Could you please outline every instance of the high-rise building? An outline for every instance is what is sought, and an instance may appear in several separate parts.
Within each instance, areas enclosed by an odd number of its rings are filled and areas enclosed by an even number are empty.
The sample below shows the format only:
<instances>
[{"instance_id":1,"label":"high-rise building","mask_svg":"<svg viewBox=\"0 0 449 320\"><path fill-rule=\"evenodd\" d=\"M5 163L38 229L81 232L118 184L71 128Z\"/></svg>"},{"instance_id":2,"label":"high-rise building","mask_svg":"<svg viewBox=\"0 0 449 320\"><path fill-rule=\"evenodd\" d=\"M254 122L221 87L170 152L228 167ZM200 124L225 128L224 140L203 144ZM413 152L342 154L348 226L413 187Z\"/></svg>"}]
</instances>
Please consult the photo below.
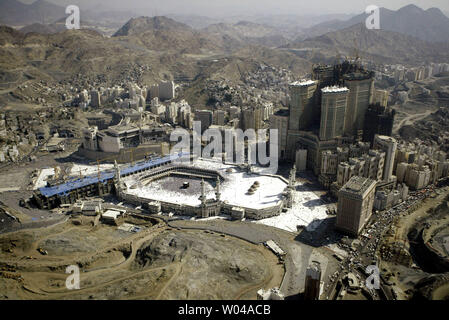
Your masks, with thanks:
<instances>
[{"instance_id":1,"label":"high-rise building","mask_svg":"<svg viewBox=\"0 0 449 320\"><path fill-rule=\"evenodd\" d=\"M395 115L395 110L379 105L370 105L365 115L365 122L363 132L363 141L373 144L375 135L391 136L392 134Z\"/></svg>"},{"instance_id":2,"label":"high-rise building","mask_svg":"<svg viewBox=\"0 0 449 320\"><path fill-rule=\"evenodd\" d=\"M235 119L239 119L240 117L240 108L236 106L231 106L229 109L229 114L230 120Z\"/></svg>"},{"instance_id":3,"label":"high-rise building","mask_svg":"<svg viewBox=\"0 0 449 320\"><path fill-rule=\"evenodd\" d=\"M334 87L326 87L322 89L321 115L320 132L320 140L331 140L343 136L345 124L345 114L347 106L349 88L333 86Z\"/></svg>"},{"instance_id":4,"label":"high-rise building","mask_svg":"<svg viewBox=\"0 0 449 320\"><path fill-rule=\"evenodd\" d=\"M322 65L315 67L313 70L313 79L319 82L319 84L321 88L327 86L328 86L334 83L334 71L335 67L331 65Z\"/></svg>"},{"instance_id":5,"label":"high-rise building","mask_svg":"<svg viewBox=\"0 0 449 320\"><path fill-rule=\"evenodd\" d=\"M374 202L376 181L364 177L354 176L342 187L338 193L338 205L337 212L336 229L354 236L357 236L363 228L371 216Z\"/></svg>"},{"instance_id":6,"label":"high-rise building","mask_svg":"<svg viewBox=\"0 0 449 320\"><path fill-rule=\"evenodd\" d=\"M259 130L262 126L262 109L258 107L249 107L251 108L244 109L242 110L241 115L241 129L245 131L249 129Z\"/></svg>"},{"instance_id":7,"label":"high-rise building","mask_svg":"<svg viewBox=\"0 0 449 320\"><path fill-rule=\"evenodd\" d=\"M147 97L150 101L154 99L154 98L158 98L159 100L159 85L155 84L154 84L150 86L148 90Z\"/></svg>"},{"instance_id":8,"label":"high-rise building","mask_svg":"<svg viewBox=\"0 0 449 320\"><path fill-rule=\"evenodd\" d=\"M387 136L379 135L375 135L373 146L373 149L381 150L385 152L385 162L384 167L383 180L388 182L392 180L393 174L394 163L396 154L397 146L397 142L394 138Z\"/></svg>"},{"instance_id":9,"label":"high-rise building","mask_svg":"<svg viewBox=\"0 0 449 320\"><path fill-rule=\"evenodd\" d=\"M262 120L265 121L269 120L269 118L274 112L274 108L273 103L266 103L262 105Z\"/></svg>"},{"instance_id":10,"label":"high-rise building","mask_svg":"<svg viewBox=\"0 0 449 320\"><path fill-rule=\"evenodd\" d=\"M290 113L289 130L301 130L308 129L319 114L319 110L316 101L315 93L317 89L318 82L311 80L292 82L289 86L290 102Z\"/></svg>"},{"instance_id":11,"label":"high-rise building","mask_svg":"<svg viewBox=\"0 0 449 320\"><path fill-rule=\"evenodd\" d=\"M166 82L161 82L159 85L159 99L163 101L166 100L170 100L174 98L175 96L175 85L173 81L164 81Z\"/></svg>"},{"instance_id":12,"label":"high-rise building","mask_svg":"<svg viewBox=\"0 0 449 320\"><path fill-rule=\"evenodd\" d=\"M212 125L213 121L213 115L212 111L206 110L199 110L195 112L195 120L201 122L201 133L203 133Z\"/></svg>"},{"instance_id":13,"label":"high-rise building","mask_svg":"<svg viewBox=\"0 0 449 320\"><path fill-rule=\"evenodd\" d=\"M337 173L338 161L338 154L329 150L327 150L322 152L321 165L321 174L332 175L336 175Z\"/></svg>"},{"instance_id":14,"label":"high-rise building","mask_svg":"<svg viewBox=\"0 0 449 320\"><path fill-rule=\"evenodd\" d=\"M177 121L179 108L178 107L175 103L171 103L170 105L166 106L165 120L170 123L172 124L176 124L178 123Z\"/></svg>"},{"instance_id":15,"label":"high-rise building","mask_svg":"<svg viewBox=\"0 0 449 320\"><path fill-rule=\"evenodd\" d=\"M270 116L270 129L278 130L278 149L279 155L278 155L280 159L286 159L287 135L288 131L289 111L288 109L280 109Z\"/></svg>"},{"instance_id":16,"label":"high-rise building","mask_svg":"<svg viewBox=\"0 0 449 320\"><path fill-rule=\"evenodd\" d=\"M153 99L152 99L150 103L150 111L155 114L158 115L159 115L165 112L165 106L159 103L159 99L157 97Z\"/></svg>"},{"instance_id":17,"label":"high-rise building","mask_svg":"<svg viewBox=\"0 0 449 320\"><path fill-rule=\"evenodd\" d=\"M315 261L313 261L306 271L305 285L304 298L306 300L319 300L320 295L321 283L321 267L319 263Z\"/></svg>"},{"instance_id":18,"label":"high-rise building","mask_svg":"<svg viewBox=\"0 0 449 320\"><path fill-rule=\"evenodd\" d=\"M91 100L90 105L95 108L97 108L101 107L101 105L100 94L98 90L92 90L91 93Z\"/></svg>"},{"instance_id":19,"label":"high-rise building","mask_svg":"<svg viewBox=\"0 0 449 320\"><path fill-rule=\"evenodd\" d=\"M388 100L389 94L387 90L374 90L373 98L372 103L374 105L378 105L382 106L386 108L388 105Z\"/></svg>"},{"instance_id":20,"label":"high-rise building","mask_svg":"<svg viewBox=\"0 0 449 320\"><path fill-rule=\"evenodd\" d=\"M213 123L214 125L218 125L221 126L225 125L226 113L225 111L221 110L215 110L213 116L214 116Z\"/></svg>"},{"instance_id":21,"label":"high-rise building","mask_svg":"<svg viewBox=\"0 0 449 320\"><path fill-rule=\"evenodd\" d=\"M345 133L348 135L354 135L358 131L363 129L365 118L365 114L368 107L372 101L372 99L374 88L374 76L370 73L362 73L359 72L355 73L347 74L343 77L344 81L344 84L349 90L347 106L345 117L346 120L345 125Z\"/></svg>"}]
</instances>

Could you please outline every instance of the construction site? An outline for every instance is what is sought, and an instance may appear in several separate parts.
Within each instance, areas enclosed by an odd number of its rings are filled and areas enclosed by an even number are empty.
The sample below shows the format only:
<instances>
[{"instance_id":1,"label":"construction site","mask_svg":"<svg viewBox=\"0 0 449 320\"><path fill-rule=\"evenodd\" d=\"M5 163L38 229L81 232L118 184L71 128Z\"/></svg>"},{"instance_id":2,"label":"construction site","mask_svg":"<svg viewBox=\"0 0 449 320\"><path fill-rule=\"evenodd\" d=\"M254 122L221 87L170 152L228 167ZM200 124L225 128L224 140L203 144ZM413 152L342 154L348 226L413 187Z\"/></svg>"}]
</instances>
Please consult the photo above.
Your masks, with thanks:
<instances>
[{"instance_id":1,"label":"construction site","mask_svg":"<svg viewBox=\"0 0 449 320\"><path fill-rule=\"evenodd\" d=\"M122 218L119 226L95 222L95 218L84 216L74 217L60 224L47 228L14 232L0 237L1 252L0 257L1 276L0 283L1 299L176 299L255 299L257 290L278 286L282 279L283 269L275 255L262 246L253 245L244 241L210 232L172 230L161 220L132 214ZM80 290L67 290L65 269L72 264L80 267Z\"/></svg>"}]
</instances>

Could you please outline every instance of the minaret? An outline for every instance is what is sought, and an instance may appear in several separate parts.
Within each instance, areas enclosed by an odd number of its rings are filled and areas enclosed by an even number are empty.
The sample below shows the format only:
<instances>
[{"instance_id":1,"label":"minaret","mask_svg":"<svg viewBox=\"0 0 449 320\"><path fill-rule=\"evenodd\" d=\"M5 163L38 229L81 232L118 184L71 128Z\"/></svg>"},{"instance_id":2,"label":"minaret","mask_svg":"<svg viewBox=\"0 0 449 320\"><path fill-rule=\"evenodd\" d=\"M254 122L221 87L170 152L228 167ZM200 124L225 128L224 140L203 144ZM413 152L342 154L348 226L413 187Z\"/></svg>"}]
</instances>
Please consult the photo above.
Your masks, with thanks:
<instances>
[{"instance_id":1,"label":"minaret","mask_svg":"<svg viewBox=\"0 0 449 320\"><path fill-rule=\"evenodd\" d=\"M295 163L292 170L292 183L294 187L296 180L296 178L297 168Z\"/></svg>"},{"instance_id":2,"label":"minaret","mask_svg":"<svg viewBox=\"0 0 449 320\"><path fill-rule=\"evenodd\" d=\"M295 188L296 176L296 165L294 165L290 172L288 189L287 194L287 206L288 208L292 208L293 206L293 192Z\"/></svg>"},{"instance_id":3,"label":"minaret","mask_svg":"<svg viewBox=\"0 0 449 320\"><path fill-rule=\"evenodd\" d=\"M217 175L216 190L216 200L219 201L220 201L221 194L220 187L220 179Z\"/></svg>"},{"instance_id":4,"label":"minaret","mask_svg":"<svg viewBox=\"0 0 449 320\"><path fill-rule=\"evenodd\" d=\"M116 159L115 161L114 159L115 178L115 180L118 182L120 182L121 179L120 172Z\"/></svg>"},{"instance_id":5,"label":"minaret","mask_svg":"<svg viewBox=\"0 0 449 320\"><path fill-rule=\"evenodd\" d=\"M202 179L201 186L201 197L200 195L199 200L201 200L202 205L205 205L206 201L206 197L205 184L204 179Z\"/></svg>"},{"instance_id":6,"label":"minaret","mask_svg":"<svg viewBox=\"0 0 449 320\"><path fill-rule=\"evenodd\" d=\"M296 180L296 166L295 164L291 170L290 169L289 184L289 188L294 188L294 187Z\"/></svg>"}]
</instances>

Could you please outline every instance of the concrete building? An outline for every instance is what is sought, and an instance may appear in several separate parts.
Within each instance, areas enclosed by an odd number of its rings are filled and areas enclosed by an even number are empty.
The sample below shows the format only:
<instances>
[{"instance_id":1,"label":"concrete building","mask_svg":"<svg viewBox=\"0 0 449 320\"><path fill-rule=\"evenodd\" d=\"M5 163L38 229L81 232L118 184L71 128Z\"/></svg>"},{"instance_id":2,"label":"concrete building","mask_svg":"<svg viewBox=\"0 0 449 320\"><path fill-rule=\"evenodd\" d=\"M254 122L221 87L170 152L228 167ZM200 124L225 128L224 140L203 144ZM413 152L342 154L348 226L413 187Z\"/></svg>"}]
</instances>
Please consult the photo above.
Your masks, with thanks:
<instances>
[{"instance_id":1,"label":"concrete building","mask_svg":"<svg viewBox=\"0 0 449 320\"><path fill-rule=\"evenodd\" d=\"M375 193L376 181L362 177L354 176L341 188L338 194L338 204L336 226L335 224L336 229L353 236L357 236L363 228L371 216L372 214Z\"/></svg>"},{"instance_id":2,"label":"concrete building","mask_svg":"<svg viewBox=\"0 0 449 320\"><path fill-rule=\"evenodd\" d=\"M429 167L427 166L420 167L416 165L411 165L408 167L408 171L406 175L406 184L411 188L415 190L419 190L424 188L424 187L428 186L431 181L431 171Z\"/></svg>"},{"instance_id":3,"label":"concrete building","mask_svg":"<svg viewBox=\"0 0 449 320\"><path fill-rule=\"evenodd\" d=\"M153 114L160 115L164 113L166 109L165 106L159 103L159 99L160 98L156 97L152 99L150 103L150 110Z\"/></svg>"},{"instance_id":4,"label":"concrete building","mask_svg":"<svg viewBox=\"0 0 449 320\"><path fill-rule=\"evenodd\" d=\"M192 129L193 127L193 113L192 115L190 106L186 105L188 106L182 106L179 108L178 117L178 124L182 126L187 129Z\"/></svg>"},{"instance_id":5,"label":"concrete building","mask_svg":"<svg viewBox=\"0 0 449 320\"><path fill-rule=\"evenodd\" d=\"M163 101L166 100L170 100L174 99L175 95L175 85L173 81L164 81L159 84L159 99Z\"/></svg>"},{"instance_id":6,"label":"concrete building","mask_svg":"<svg viewBox=\"0 0 449 320\"><path fill-rule=\"evenodd\" d=\"M372 101L372 98L374 90L374 79L371 73L354 72L354 73L347 74L343 77L345 86L349 89L346 113L345 116L345 134L351 135L356 134L359 130L363 130L366 110Z\"/></svg>"},{"instance_id":7,"label":"concrete building","mask_svg":"<svg viewBox=\"0 0 449 320\"><path fill-rule=\"evenodd\" d=\"M179 109L177 104L175 103L171 103L170 105L166 106L165 115L165 121L173 125L178 123L178 111Z\"/></svg>"},{"instance_id":8,"label":"concrete building","mask_svg":"<svg viewBox=\"0 0 449 320\"><path fill-rule=\"evenodd\" d=\"M305 282L304 300L319 300L321 288L321 265L317 262L313 261L311 265L307 268Z\"/></svg>"},{"instance_id":9,"label":"concrete building","mask_svg":"<svg viewBox=\"0 0 449 320\"><path fill-rule=\"evenodd\" d=\"M265 121L269 120L270 116L274 113L274 108L273 103L266 103L264 104L263 104L261 108L262 108L262 120Z\"/></svg>"},{"instance_id":10,"label":"concrete building","mask_svg":"<svg viewBox=\"0 0 449 320\"><path fill-rule=\"evenodd\" d=\"M91 93L91 100L90 105L95 108L97 108L101 107L101 96L98 90L92 90Z\"/></svg>"},{"instance_id":11,"label":"concrete building","mask_svg":"<svg viewBox=\"0 0 449 320\"><path fill-rule=\"evenodd\" d=\"M365 162L365 166L363 176L371 179L377 181L381 181L383 176L384 169L385 163L385 158L386 154L384 152L377 150L370 150L368 154L364 156Z\"/></svg>"},{"instance_id":12,"label":"concrete building","mask_svg":"<svg viewBox=\"0 0 449 320\"><path fill-rule=\"evenodd\" d=\"M397 147L397 143L396 139L392 138L393 137L379 135L375 135L373 145L373 149L377 149L381 150L385 152L385 163L384 167L383 180L387 182L391 181L393 178L393 170Z\"/></svg>"},{"instance_id":13,"label":"concrete building","mask_svg":"<svg viewBox=\"0 0 449 320\"><path fill-rule=\"evenodd\" d=\"M258 130L262 128L262 108L258 107L252 107L244 109L243 109L241 113L241 122L240 122L242 131L245 131L249 129Z\"/></svg>"},{"instance_id":14,"label":"concrete building","mask_svg":"<svg viewBox=\"0 0 449 320\"><path fill-rule=\"evenodd\" d=\"M84 149L91 150L97 150L98 148L97 135L98 129L96 126L94 127L87 128L82 130L83 138L82 145Z\"/></svg>"},{"instance_id":15,"label":"concrete building","mask_svg":"<svg viewBox=\"0 0 449 320\"><path fill-rule=\"evenodd\" d=\"M372 102L373 105L379 105L385 108L388 106L388 100L389 94L387 90L374 90L374 92Z\"/></svg>"},{"instance_id":16,"label":"concrete building","mask_svg":"<svg viewBox=\"0 0 449 320\"><path fill-rule=\"evenodd\" d=\"M334 66L330 65L319 65L313 69L313 79L318 81L321 88L329 85L333 82L334 82Z\"/></svg>"},{"instance_id":17,"label":"concrete building","mask_svg":"<svg viewBox=\"0 0 449 320\"><path fill-rule=\"evenodd\" d=\"M375 181L379 181L382 180L383 174L385 154L384 152L373 150L369 150L368 154L363 154L363 156L356 158L349 158L348 161L340 162L338 164L336 181L332 186L331 191L335 194L337 194L338 190L348 182L352 177L357 176L371 179Z\"/></svg>"},{"instance_id":18,"label":"concrete building","mask_svg":"<svg viewBox=\"0 0 449 320\"><path fill-rule=\"evenodd\" d=\"M158 84L154 84L150 86L148 90L147 97L150 101L154 99L154 98L158 98L159 100L159 86Z\"/></svg>"},{"instance_id":19,"label":"concrete building","mask_svg":"<svg viewBox=\"0 0 449 320\"><path fill-rule=\"evenodd\" d=\"M375 200L373 205L375 210L379 210L381 211L386 210L398 204L407 198L409 189L407 185L401 183L396 190L380 190L376 192Z\"/></svg>"},{"instance_id":20,"label":"concrete building","mask_svg":"<svg viewBox=\"0 0 449 320\"><path fill-rule=\"evenodd\" d=\"M391 136L392 134L395 115L395 110L379 105L370 105L367 110L365 116L365 120L363 132L363 141L373 144L375 135Z\"/></svg>"},{"instance_id":21,"label":"concrete building","mask_svg":"<svg viewBox=\"0 0 449 320\"><path fill-rule=\"evenodd\" d=\"M231 106L229 109L229 118L232 119L239 119L240 117L240 108L236 106Z\"/></svg>"},{"instance_id":22,"label":"concrete building","mask_svg":"<svg viewBox=\"0 0 449 320\"><path fill-rule=\"evenodd\" d=\"M226 124L226 112L223 110L215 110L213 114L213 124L216 125L222 126Z\"/></svg>"},{"instance_id":23,"label":"concrete building","mask_svg":"<svg viewBox=\"0 0 449 320\"><path fill-rule=\"evenodd\" d=\"M343 136L345 125L345 115L347 106L349 89L348 88L335 86L333 87L327 87L322 89L321 115L320 132L320 140L331 140Z\"/></svg>"},{"instance_id":24,"label":"concrete building","mask_svg":"<svg viewBox=\"0 0 449 320\"><path fill-rule=\"evenodd\" d=\"M335 175L337 174L338 162L338 154L329 150L322 152L321 167L321 174L331 175Z\"/></svg>"},{"instance_id":25,"label":"concrete building","mask_svg":"<svg viewBox=\"0 0 449 320\"><path fill-rule=\"evenodd\" d=\"M286 159L287 137L288 132L289 114L289 109L280 109L276 112L270 116L270 129L278 130L278 145L279 159Z\"/></svg>"},{"instance_id":26,"label":"concrete building","mask_svg":"<svg viewBox=\"0 0 449 320\"><path fill-rule=\"evenodd\" d=\"M199 110L195 112L195 121L200 121L201 123L201 133L203 133L212 125L213 121L213 112L209 110Z\"/></svg>"},{"instance_id":27,"label":"concrete building","mask_svg":"<svg viewBox=\"0 0 449 320\"><path fill-rule=\"evenodd\" d=\"M407 174L409 164L404 162L402 162L397 165L396 172L397 182L400 183L405 182L406 176L406 172Z\"/></svg>"},{"instance_id":28,"label":"concrete building","mask_svg":"<svg viewBox=\"0 0 449 320\"><path fill-rule=\"evenodd\" d=\"M338 144L337 140L333 140L321 141L317 135L311 132L301 131L297 133L290 131L288 133L288 141L287 148L286 152L288 157L289 152L294 152L293 157L295 156L296 150L301 149L307 149L307 169L312 170L315 175L319 175L321 170L321 162L322 152L328 150L335 150ZM293 141L295 144L292 145Z\"/></svg>"},{"instance_id":29,"label":"concrete building","mask_svg":"<svg viewBox=\"0 0 449 320\"><path fill-rule=\"evenodd\" d=\"M289 85L290 103L290 109L289 130L302 130L309 129L315 119L318 118L319 110L316 102L316 98L315 94L317 89L318 82L313 80L305 80L303 81L294 82Z\"/></svg>"},{"instance_id":30,"label":"concrete building","mask_svg":"<svg viewBox=\"0 0 449 320\"><path fill-rule=\"evenodd\" d=\"M296 160L295 162L297 169L298 172L302 172L306 171L307 165L307 150L305 149L301 149L296 151Z\"/></svg>"},{"instance_id":31,"label":"concrete building","mask_svg":"<svg viewBox=\"0 0 449 320\"><path fill-rule=\"evenodd\" d=\"M101 215L101 218L104 223L110 224L114 225L119 218L123 215L123 213L122 211L114 210L107 210L106 212Z\"/></svg>"},{"instance_id":32,"label":"concrete building","mask_svg":"<svg viewBox=\"0 0 449 320\"><path fill-rule=\"evenodd\" d=\"M117 126L111 127L107 129L99 132L96 127L90 128L83 130L83 148L87 150L111 153L119 153L122 149L131 148L135 148L142 145L160 144L168 141L168 135L165 129L157 127L152 127L146 126L140 127L132 125L121 125Z\"/></svg>"}]
</instances>

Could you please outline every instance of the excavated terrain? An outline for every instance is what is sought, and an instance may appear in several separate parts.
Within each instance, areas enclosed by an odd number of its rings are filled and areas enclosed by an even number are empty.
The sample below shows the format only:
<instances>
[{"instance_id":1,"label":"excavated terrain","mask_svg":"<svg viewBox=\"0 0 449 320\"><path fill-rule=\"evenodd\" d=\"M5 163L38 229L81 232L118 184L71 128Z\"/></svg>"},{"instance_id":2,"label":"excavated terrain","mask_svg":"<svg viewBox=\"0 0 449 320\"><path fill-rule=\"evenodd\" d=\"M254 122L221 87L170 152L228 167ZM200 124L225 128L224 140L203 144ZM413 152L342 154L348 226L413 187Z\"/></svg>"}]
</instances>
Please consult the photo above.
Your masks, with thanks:
<instances>
[{"instance_id":1,"label":"excavated terrain","mask_svg":"<svg viewBox=\"0 0 449 320\"><path fill-rule=\"evenodd\" d=\"M204 231L185 231L168 229L164 223L155 219L148 221L134 217L125 219L125 223L137 225L143 229L136 233L121 230L117 227L100 224L93 226L90 221L75 222L73 218L66 222L52 227L14 232L0 236L0 299L182 299L255 299L257 291L262 288L270 288L280 285L284 271L275 256L263 246L257 246L238 239ZM64 273L68 265L77 265L80 269L80 290L68 290L65 284L69 274Z\"/></svg>"}]
</instances>

